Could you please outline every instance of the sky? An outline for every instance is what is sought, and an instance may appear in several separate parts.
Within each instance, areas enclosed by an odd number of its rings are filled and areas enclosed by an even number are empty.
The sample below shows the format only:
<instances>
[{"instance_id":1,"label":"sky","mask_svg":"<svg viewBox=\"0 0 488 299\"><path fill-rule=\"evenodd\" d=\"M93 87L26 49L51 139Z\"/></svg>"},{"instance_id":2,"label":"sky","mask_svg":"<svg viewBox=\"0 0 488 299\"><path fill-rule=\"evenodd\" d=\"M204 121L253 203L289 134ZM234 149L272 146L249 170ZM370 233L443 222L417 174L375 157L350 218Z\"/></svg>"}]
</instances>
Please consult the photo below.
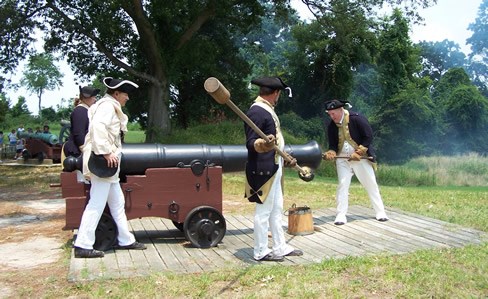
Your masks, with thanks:
<instances>
[{"instance_id":1,"label":"sky","mask_svg":"<svg viewBox=\"0 0 488 299\"><path fill-rule=\"evenodd\" d=\"M413 26L410 36L413 42L426 41L442 41L446 39L453 41L460 45L462 51L467 55L471 52L469 47L464 43L473 33L467 29L469 24L474 22L477 16L478 8L483 0L438 0L435 6L420 10L419 13L425 20L425 25L417 25ZM55 63L64 75L63 86L56 90L52 91L46 91L42 96L41 107L52 107L56 109L58 105L65 107L72 104L71 99L78 95L78 85L86 85L90 82L79 82L67 63L62 61ZM16 104L19 96L25 96L28 108L34 115L38 115L38 100L36 94L31 94L21 87L18 91L12 90L6 90L7 97L10 98L11 106ZM309 17L308 10L300 0L292 0L292 6L299 11L304 18ZM12 83L19 83L25 62L20 64L15 73L11 75ZM43 52L39 47L38 51Z\"/></svg>"}]
</instances>

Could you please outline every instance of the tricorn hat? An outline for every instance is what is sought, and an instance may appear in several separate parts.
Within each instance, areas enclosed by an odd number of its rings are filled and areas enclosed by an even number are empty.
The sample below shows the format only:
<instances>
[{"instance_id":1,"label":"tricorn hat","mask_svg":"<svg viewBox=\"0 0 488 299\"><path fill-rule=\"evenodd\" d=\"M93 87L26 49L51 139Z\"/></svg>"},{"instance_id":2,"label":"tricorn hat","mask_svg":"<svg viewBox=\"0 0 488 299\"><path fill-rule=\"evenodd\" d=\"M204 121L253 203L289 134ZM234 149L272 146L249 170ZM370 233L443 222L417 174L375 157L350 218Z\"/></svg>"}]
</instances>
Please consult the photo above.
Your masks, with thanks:
<instances>
[{"instance_id":1,"label":"tricorn hat","mask_svg":"<svg viewBox=\"0 0 488 299\"><path fill-rule=\"evenodd\" d=\"M331 110L337 109L346 106L347 108L351 108L352 107L349 103L348 101L342 101L334 99L335 100L330 100L326 102L325 103L326 111Z\"/></svg>"},{"instance_id":2,"label":"tricorn hat","mask_svg":"<svg viewBox=\"0 0 488 299\"><path fill-rule=\"evenodd\" d=\"M83 87L79 86L79 89L80 95L83 95L83 97L87 98L95 96L100 92L100 89L97 89L90 86L85 86Z\"/></svg>"},{"instance_id":3,"label":"tricorn hat","mask_svg":"<svg viewBox=\"0 0 488 299\"><path fill-rule=\"evenodd\" d=\"M291 88L287 85L285 84L281 78L277 77L261 77L263 78L259 78L251 80L251 83L258 86L262 87L266 87L275 90L281 90L288 89L289 91L289 97L293 96L292 95Z\"/></svg>"},{"instance_id":4,"label":"tricorn hat","mask_svg":"<svg viewBox=\"0 0 488 299\"><path fill-rule=\"evenodd\" d=\"M104 84L107 88L111 89L126 93L129 93L139 87L137 84L131 81L127 80L114 79L111 77L107 77L102 80Z\"/></svg>"},{"instance_id":5,"label":"tricorn hat","mask_svg":"<svg viewBox=\"0 0 488 299\"><path fill-rule=\"evenodd\" d=\"M259 86L266 87L276 90L281 90L287 88L288 86L283 82L281 78L277 77L264 77L262 78L252 79L251 83Z\"/></svg>"}]
</instances>

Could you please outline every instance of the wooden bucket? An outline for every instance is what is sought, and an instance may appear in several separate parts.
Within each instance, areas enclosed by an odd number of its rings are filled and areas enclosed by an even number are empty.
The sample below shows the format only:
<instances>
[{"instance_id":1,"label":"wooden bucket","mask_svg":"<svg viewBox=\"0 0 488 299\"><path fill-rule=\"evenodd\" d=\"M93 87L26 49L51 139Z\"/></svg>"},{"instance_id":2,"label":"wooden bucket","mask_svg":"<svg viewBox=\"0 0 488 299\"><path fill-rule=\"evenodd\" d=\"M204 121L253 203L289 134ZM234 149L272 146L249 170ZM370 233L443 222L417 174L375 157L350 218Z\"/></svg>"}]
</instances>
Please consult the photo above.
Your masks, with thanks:
<instances>
[{"instance_id":1,"label":"wooden bucket","mask_svg":"<svg viewBox=\"0 0 488 299\"><path fill-rule=\"evenodd\" d=\"M310 208L306 206L301 207L297 207L294 203L291 208L288 209L288 214L284 214L288 216L288 233L292 235L305 235L312 234L314 231L313 220L312 213Z\"/></svg>"}]
</instances>

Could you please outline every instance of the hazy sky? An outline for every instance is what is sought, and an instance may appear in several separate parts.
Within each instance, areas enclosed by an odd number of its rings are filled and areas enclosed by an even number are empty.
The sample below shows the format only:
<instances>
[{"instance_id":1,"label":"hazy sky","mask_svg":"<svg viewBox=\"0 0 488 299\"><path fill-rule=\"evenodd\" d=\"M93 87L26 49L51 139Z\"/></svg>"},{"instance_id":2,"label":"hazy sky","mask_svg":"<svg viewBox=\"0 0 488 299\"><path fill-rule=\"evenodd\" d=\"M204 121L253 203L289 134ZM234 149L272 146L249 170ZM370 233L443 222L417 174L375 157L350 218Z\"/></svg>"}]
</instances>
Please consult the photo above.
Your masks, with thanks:
<instances>
[{"instance_id":1,"label":"hazy sky","mask_svg":"<svg viewBox=\"0 0 488 299\"><path fill-rule=\"evenodd\" d=\"M420 15L425 18L425 26L414 26L410 35L413 42L417 42L422 40L429 41L440 41L447 39L458 43L466 54L470 53L470 48L464 43L473 33L467 29L469 24L474 22L480 5L483 0L438 0L435 6L419 11ZM66 63L58 62L57 64L65 76L63 80L63 86L58 90L45 92L42 97L42 107L51 107L56 108L57 105L62 105L61 100L64 98L63 106L72 105L71 98L75 97L78 93L78 84L85 85L90 82L77 82L73 73ZM9 97L13 106L17 101L19 96L25 96L28 108L33 114L38 115L38 100L35 94L30 94L22 88L17 91L7 90L7 97ZM307 14L308 10L301 5L303 5L300 0L292 0L292 5ZM13 82L16 83L20 80L22 69L21 65L12 77Z\"/></svg>"}]
</instances>

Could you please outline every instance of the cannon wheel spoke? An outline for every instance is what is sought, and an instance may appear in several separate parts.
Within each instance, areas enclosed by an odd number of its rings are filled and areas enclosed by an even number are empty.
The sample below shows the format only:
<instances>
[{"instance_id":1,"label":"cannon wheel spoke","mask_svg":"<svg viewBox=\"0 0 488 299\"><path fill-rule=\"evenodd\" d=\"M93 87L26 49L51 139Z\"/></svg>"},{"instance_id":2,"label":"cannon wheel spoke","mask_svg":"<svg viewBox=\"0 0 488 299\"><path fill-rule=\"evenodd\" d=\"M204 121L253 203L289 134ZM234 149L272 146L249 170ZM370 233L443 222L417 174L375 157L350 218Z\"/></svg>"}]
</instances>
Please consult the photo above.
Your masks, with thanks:
<instances>
[{"instance_id":1,"label":"cannon wheel spoke","mask_svg":"<svg viewBox=\"0 0 488 299\"><path fill-rule=\"evenodd\" d=\"M94 249L104 251L111 249L114 245L117 237L117 227L111 215L107 213L103 213L101 217L95 232L96 240L95 239Z\"/></svg>"},{"instance_id":2,"label":"cannon wheel spoke","mask_svg":"<svg viewBox=\"0 0 488 299\"><path fill-rule=\"evenodd\" d=\"M226 223L224 218L220 212L213 207L205 206L201 206L193 209L187 216L184 223L184 232L186 239L192 243L192 245L198 248L204 248L215 247L224 237L226 230Z\"/></svg>"}]
</instances>

